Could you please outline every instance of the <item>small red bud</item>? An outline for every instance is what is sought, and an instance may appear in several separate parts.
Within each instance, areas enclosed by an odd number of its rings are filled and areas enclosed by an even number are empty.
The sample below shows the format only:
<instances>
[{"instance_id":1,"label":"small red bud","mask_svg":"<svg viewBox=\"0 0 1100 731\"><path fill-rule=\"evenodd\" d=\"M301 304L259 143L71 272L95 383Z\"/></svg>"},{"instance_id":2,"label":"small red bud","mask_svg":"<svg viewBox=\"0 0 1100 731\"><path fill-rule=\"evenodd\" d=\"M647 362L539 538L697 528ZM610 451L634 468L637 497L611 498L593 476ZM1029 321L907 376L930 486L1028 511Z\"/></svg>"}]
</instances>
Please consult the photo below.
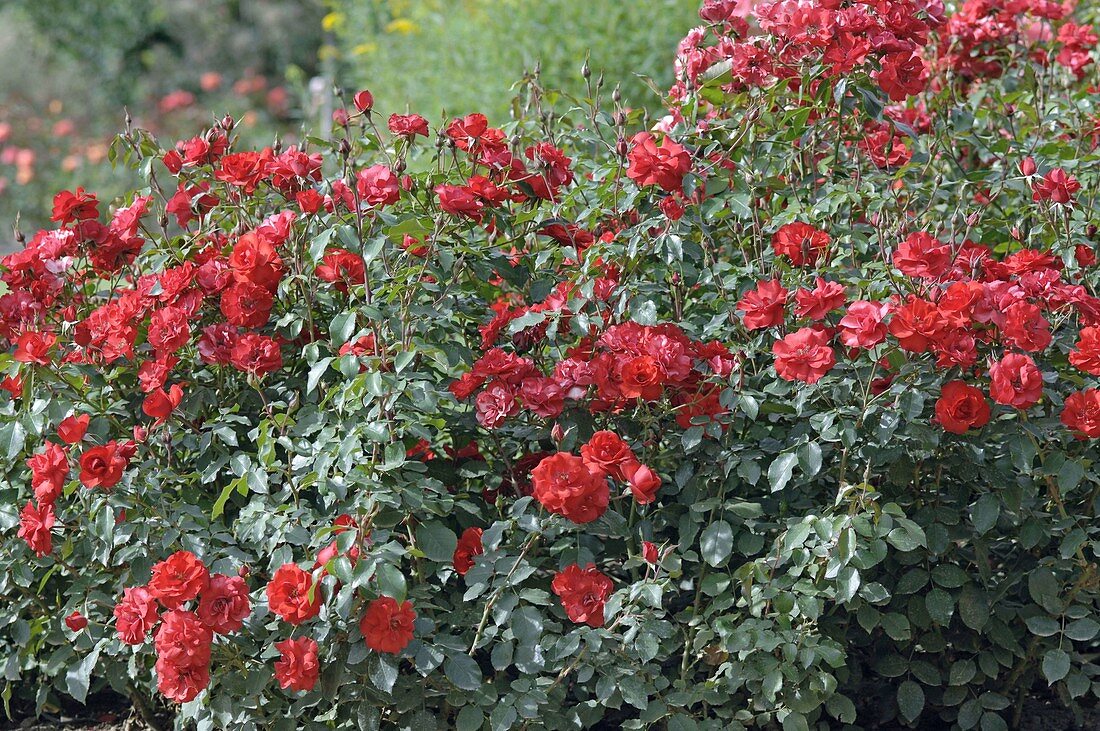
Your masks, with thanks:
<instances>
[{"instance_id":1,"label":"small red bud","mask_svg":"<svg viewBox=\"0 0 1100 731\"><path fill-rule=\"evenodd\" d=\"M1035 160L1029 156L1020 161L1019 168L1022 175L1029 177L1035 174L1037 167Z\"/></svg>"},{"instance_id":2,"label":"small red bud","mask_svg":"<svg viewBox=\"0 0 1100 731\"><path fill-rule=\"evenodd\" d=\"M362 113L366 113L372 110L374 103L374 98L370 91L365 89L356 93L353 98L353 102L357 110Z\"/></svg>"},{"instance_id":3,"label":"small red bud","mask_svg":"<svg viewBox=\"0 0 1100 731\"><path fill-rule=\"evenodd\" d=\"M63 619L67 627L74 632L79 632L88 626L88 620L78 611L74 611Z\"/></svg>"}]
</instances>

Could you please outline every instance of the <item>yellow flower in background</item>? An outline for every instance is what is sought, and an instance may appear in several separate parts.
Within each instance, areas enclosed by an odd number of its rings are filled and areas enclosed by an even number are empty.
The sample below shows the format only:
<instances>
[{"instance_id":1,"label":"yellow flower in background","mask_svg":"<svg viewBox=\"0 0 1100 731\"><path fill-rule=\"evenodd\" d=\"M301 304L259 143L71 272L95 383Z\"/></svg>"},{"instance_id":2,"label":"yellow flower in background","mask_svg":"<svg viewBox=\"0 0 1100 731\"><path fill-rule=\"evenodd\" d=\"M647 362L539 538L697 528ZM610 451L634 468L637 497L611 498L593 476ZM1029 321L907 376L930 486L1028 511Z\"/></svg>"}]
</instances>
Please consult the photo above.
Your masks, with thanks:
<instances>
[{"instance_id":1,"label":"yellow flower in background","mask_svg":"<svg viewBox=\"0 0 1100 731\"><path fill-rule=\"evenodd\" d=\"M322 60L340 58L340 49L336 46L328 44L324 44L318 51L318 57Z\"/></svg>"},{"instance_id":2,"label":"yellow flower in background","mask_svg":"<svg viewBox=\"0 0 1100 731\"><path fill-rule=\"evenodd\" d=\"M397 18L390 22L384 30L388 33L394 33L404 35L412 34L418 32L420 28L414 21L406 18Z\"/></svg>"},{"instance_id":3,"label":"yellow flower in background","mask_svg":"<svg viewBox=\"0 0 1100 731\"><path fill-rule=\"evenodd\" d=\"M367 42L356 45L352 49L352 54L356 56L361 56L375 53L378 49L377 43L371 42Z\"/></svg>"},{"instance_id":4,"label":"yellow flower in background","mask_svg":"<svg viewBox=\"0 0 1100 731\"><path fill-rule=\"evenodd\" d=\"M337 31L343 28L346 23L347 17L343 12L330 12L323 17L322 22L322 28L327 32Z\"/></svg>"}]
</instances>

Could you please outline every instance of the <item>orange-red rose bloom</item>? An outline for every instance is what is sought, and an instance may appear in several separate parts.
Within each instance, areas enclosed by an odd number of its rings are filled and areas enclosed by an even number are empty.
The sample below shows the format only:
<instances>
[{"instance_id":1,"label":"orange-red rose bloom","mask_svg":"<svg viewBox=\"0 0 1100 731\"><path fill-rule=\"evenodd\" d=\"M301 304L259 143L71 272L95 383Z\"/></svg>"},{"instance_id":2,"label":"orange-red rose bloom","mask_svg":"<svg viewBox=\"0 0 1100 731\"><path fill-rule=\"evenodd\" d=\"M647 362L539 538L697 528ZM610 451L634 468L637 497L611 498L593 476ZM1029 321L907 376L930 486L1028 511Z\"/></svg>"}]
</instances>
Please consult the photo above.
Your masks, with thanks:
<instances>
[{"instance_id":1,"label":"orange-red rose bloom","mask_svg":"<svg viewBox=\"0 0 1100 731\"><path fill-rule=\"evenodd\" d=\"M956 434L962 434L973 428L980 428L989 422L990 408L981 390L962 381L952 381L943 386L940 397L935 406L935 419L946 431Z\"/></svg>"},{"instance_id":2,"label":"orange-red rose bloom","mask_svg":"<svg viewBox=\"0 0 1100 731\"><path fill-rule=\"evenodd\" d=\"M320 614L320 587L314 587L311 575L295 564L289 563L279 567L267 586L266 591L269 607L272 611L291 624L299 624ZM314 588L312 600L309 597L311 588Z\"/></svg>"},{"instance_id":3,"label":"orange-red rose bloom","mask_svg":"<svg viewBox=\"0 0 1100 731\"><path fill-rule=\"evenodd\" d=\"M371 602L360 622L360 629L368 647L378 652L398 654L410 643L413 637L416 615L411 603L407 601L400 604L392 597L382 596Z\"/></svg>"},{"instance_id":4,"label":"orange-red rose bloom","mask_svg":"<svg viewBox=\"0 0 1100 731\"><path fill-rule=\"evenodd\" d=\"M550 512L562 515L575 523L588 523L600 517L608 507L610 493L606 478L601 474L592 472L581 457L568 453L560 452L543 459L532 471L533 495Z\"/></svg>"}]
</instances>

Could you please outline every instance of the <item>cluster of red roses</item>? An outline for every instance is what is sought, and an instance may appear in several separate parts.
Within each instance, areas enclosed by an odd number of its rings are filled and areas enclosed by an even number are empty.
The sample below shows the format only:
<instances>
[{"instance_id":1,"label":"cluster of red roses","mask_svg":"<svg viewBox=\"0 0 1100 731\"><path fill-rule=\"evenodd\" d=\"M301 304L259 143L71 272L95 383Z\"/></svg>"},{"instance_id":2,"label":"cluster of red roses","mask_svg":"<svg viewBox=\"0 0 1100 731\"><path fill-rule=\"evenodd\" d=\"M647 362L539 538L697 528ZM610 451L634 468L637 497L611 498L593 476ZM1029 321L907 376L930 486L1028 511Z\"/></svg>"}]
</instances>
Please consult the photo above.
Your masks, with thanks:
<instances>
[{"instance_id":1,"label":"cluster of red roses","mask_svg":"<svg viewBox=\"0 0 1100 731\"><path fill-rule=\"evenodd\" d=\"M179 551L153 567L150 581L144 586L125 588L123 597L114 608L116 630L120 641L133 645L144 644L151 630L157 655L156 670L159 691L168 698L180 703L192 700L209 684L211 649L215 635L226 635L239 631L252 611L249 590L243 576L211 575L206 566L191 552ZM192 602L192 609L184 608Z\"/></svg>"},{"instance_id":2,"label":"cluster of red roses","mask_svg":"<svg viewBox=\"0 0 1100 731\"><path fill-rule=\"evenodd\" d=\"M461 378L450 385L451 392L462 401L473 396L477 422L490 431L501 427L508 419L524 412L549 421L561 416L567 404L597 413L614 413L636 404L667 408L683 428L708 421L728 410L718 401L724 382L734 370L736 358L723 343L693 341L675 324L648 326L630 322L608 326L598 337L587 337L566 352L549 376L543 375L532 359L492 346ZM595 432L577 455L563 452L540 456L531 473L532 494L543 507L578 524L593 522L607 510L611 497L608 479L626 485L635 502L644 505L654 501L661 482L659 475L639 460L629 444L613 431L604 430ZM571 618L597 626L602 625L602 606L611 590L611 582L593 567L582 570L574 565L554 578L554 588ZM515 340L525 347L536 343L538 338L524 337ZM564 317L569 317L562 301L553 308ZM501 328L491 327L495 335L482 341L491 346ZM588 607L582 612L578 601Z\"/></svg>"},{"instance_id":3,"label":"cluster of red roses","mask_svg":"<svg viewBox=\"0 0 1100 731\"><path fill-rule=\"evenodd\" d=\"M1053 341L1051 320L1074 312L1085 326L1069 362L1084 372L1100 375L1100 301L1082 285L1067 281L1061 260L1049 253L1023 248L998 261L987 247L968 241L953 245L924 232L912 233L894 249L891 264L916 284L912 295L893 295L885 301L849 300L844 286L818 276L814 288L800 287L794 294L793 316L806 324L776 340L772 348L776 373L785 380L816 383L837 364L834 338L853 360L865 352L882 355L878 347L890 338L904 353L934 355L937 366L989 377L989 393L994 402L1018 409L1029 409L1043 397L1043 376L1032 355L1048 350ZM947 430L958 434L987 424L991 412L980 390L959 380L946 384L936 407L936 420ZM760 282L736 304L749 331L787 326L790 293L777 278ZM828 234L802 222L781 227L772 237L774 255L796 267L813 266L831 246ZM1077 437L1100 437L1100 390L1086 389L1067 398L1061 419ZM1095 264L1095 251L1082 245L1076 251L1079 266ZM1037 200L1072 201L1039 193L1040 186L1048 186L1052 175L1035 182ZM888 372L872 385L880 393L891 381ZM1063 175L1058 179L1076 191L1076 181Z\"/></svg>"},{"instance_id":4,"label":"cluster of red roses","mask_svg":"<svg viewBox=\"0 0 1100 731\"><path fill-rule=\"evenodd\" d=\"M211 649L215 636L238 632L253 610L244 567L238 576L213 575L194 554L181 550L153 567L151 579L146 586L127 587L113 611L118 639L130 645L142 645L153 630L158 688L165 697L180 703L190 701L209 685ZM321 585L312 575L295 564L284 564L275 571L265 590L269 609L289 624L299 625L321 613ZM384 596L370 601L359 625L367 645L377 652L398 653L412 640L415 614L410 603ZM283 689L311 691L319 677L318 645L312 638L303 636L274 643L281 655L274 665L275 678ZM66 622L76 632L87 623L71 617Z\"/></svg>"},{"instance_id":5,"label":"cluster of red roses","mask_svg":"<svg viewBox=\"0 0 1100 731\"><path fill-rule=\"evenodd\" d=\"M722 64L730 76L725 88L735 90L766 85L781 79L798 84L804 68L822 63L831 78L861 71L869 73L892 100L900 101L924 89L930 70L922 55L931 31L944 22L944 4L938 0L887 0L883 2L849 4L787 0L757 4L751 9L761 32L751 29L746 19L745 4L737 0L706 0L699 14L707 25L694 29L681 41L676 58L677 81L670 92L674 100L683 100L709 78L708 71Z\"/></svg>"},{"instance_id":6,"label":"cluster of red roses","mask_svg":"<svg viewBox=\"0 0 1100 731\"><path fill-rule=\"evenodd\" d=\"M1076 3L1045 0L965 0L948 20L939 42L937 64L967 80L997 78L1004 73L1007 46L1023 39L1033 46L1032 60L1045 65L1052 59L1073 72L1079 80L1083 77L1087 66L1093 63L1090 51L1097 45L1098 39L1091 27L1063 21L1055 32L1052 26L1068 17ZM1044 50L1039 43L1056 41L1057 49Z\"/></svg>"},{"instance_id":7,"label":"cluster of red roses","mask_svg":"<svg viewBox=\"0 0 1100 731\"><path fill-rule=\"evenodd\" d=\"M19 535L38 556L44 556L52 552L52 529L56 522L55 504L62 492L71 470L68 447L54 442L46 442L44 448L27 459L26 464L31 472L31 483L35 501L28 501L21 512ZM109 490L120 482L124 472L137 447L134 441L119 442L112 440L104 444L85 448L79 458L79 481L87 488ZM63 444L71 446L81 443L85 437L90 419L87 414L66 416L58 425L57 434Z\"/></svg>"}]
</instances>

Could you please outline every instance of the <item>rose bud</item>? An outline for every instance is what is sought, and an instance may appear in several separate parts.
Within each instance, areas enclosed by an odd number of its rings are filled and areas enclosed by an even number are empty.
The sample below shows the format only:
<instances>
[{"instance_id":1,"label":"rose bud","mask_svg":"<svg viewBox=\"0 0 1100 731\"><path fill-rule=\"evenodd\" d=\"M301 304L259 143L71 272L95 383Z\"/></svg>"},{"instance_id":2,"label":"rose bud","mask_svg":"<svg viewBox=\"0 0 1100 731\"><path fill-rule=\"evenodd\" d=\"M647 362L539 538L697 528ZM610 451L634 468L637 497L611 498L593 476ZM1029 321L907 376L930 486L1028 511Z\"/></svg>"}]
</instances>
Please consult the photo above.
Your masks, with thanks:
<instances>
[{"instance_id":1,"label":"rose bud","mask_svg":"<svg viewBox=\"0 0 1100 731\"><path fill-rule=\"evenodd\" d=\"M642 550L643 557L645 561L651 564L656 564L659 559L659 555L657 547L651 542L647 541L643 541Z\"/></svg>"},{"instance_id":2,"label":"rose bud","mask_svg":"<svg viewBox=\"0 0 1100 731\"><path fill-rule=\"evenodd\" d=\"M243 578L247 578L250 574L250 567L246 564L242 564L238 571L239 577Z\"/></svg>"},{"instance_id":3,"label":"rose bud","mask_svg":"<svg viewBox=\"0 0 1100 731\"><path fill-rule=\"evenodd\" d=\"M1037 165L1032 157L1028 156L1020 162L1019 167L1021 174L1028 177L1034 175L1037 169Z\"/></svg>"},{"instance_id":4,"label":"rose bud","mask_svg":"<svg viewBox=\"0 0 1100 731\"><path fill-rule=\"evenodd\" d=\"M372 110L374 102L374 98L370 91L365 89L356 93L353 98L353 102L357 110L362 113L366 113Z\"/></svg>"},{"instance_id":5,"label":"rose bud","mask_svg":"<svg viewBox=\"0 0 1100 731\"><path fill-rule=\"evenodd\" d=\"M79 632L88 626L88 620L78 611L74 611L63 619L67 627L74 632Z\"/></svg>"}]
</instances>

